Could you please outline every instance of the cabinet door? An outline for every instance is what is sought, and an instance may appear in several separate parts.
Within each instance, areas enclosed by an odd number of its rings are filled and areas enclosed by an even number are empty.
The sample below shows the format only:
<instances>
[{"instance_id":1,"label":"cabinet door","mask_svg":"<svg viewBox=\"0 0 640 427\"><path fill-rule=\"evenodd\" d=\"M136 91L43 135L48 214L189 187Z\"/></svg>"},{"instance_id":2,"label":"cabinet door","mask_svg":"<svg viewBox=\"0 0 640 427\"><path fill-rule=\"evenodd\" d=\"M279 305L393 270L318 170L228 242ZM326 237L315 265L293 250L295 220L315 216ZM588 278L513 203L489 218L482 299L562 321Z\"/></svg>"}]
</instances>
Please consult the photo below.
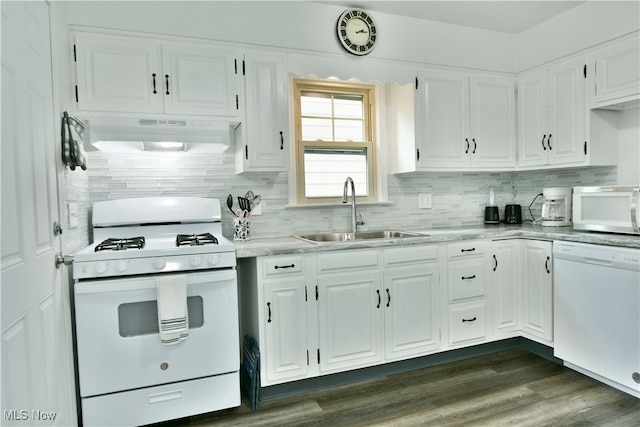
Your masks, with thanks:
<instances>
[{"instance_id":1,"label":"cabinet door","mask_svg":"<svg viewBox=\"0 0 640 427\"><path fill-rule=\"evenodd\" d=\"M460 73L430 70L419 73L418 94L418 116L420 137L418 167L423 170L444 169L467 169L469 165L469 154L473 148L469 133L469 80L467 75Z\"/></svg>"},{"instance_id":2,"label":"cabinet door","mask_svg":"<svg viewBox=\"0 0 640 427\"><path fill-rule=\"evenodd\" d=\"M609 48L604 52L598 55L596 61L596 73L595 100L597 105L604 105L624 101L629 97L637 97L640 93L640 50L638 36L617 45Z\"/></svg>"},{"instance_id":3,"label":"cabinet door","mask_svg":"<svg viewBox=\"0 0 640 427\"><path fill-rule=\"evenodd\" d=\"M489 168L494 169L513 169L516 164L515 91L513 79L507 78L471 77L470 82L470 96L471 140L472 144L471 155L471 167L475 169Z\"/></svg>"},{"instance_id":4,"label":"cabinet door","mask_svg":"<svg viewBox=\"0 0 640 427\"><path fill-rule=\"evenodd\" d=\"M523 320L523 331L526 336L532 339L549 343L553 341L552 315L552 242L524 240L522 244L523 250L523 297L524 301Z\"/></svg>"},{"instance_id":5,"label":"cabinet door","mask_svg":"<svg viewBox=\"0 0 640 427\"><path fill-rule=\"evenodd\" d=\"M84 111L155 113L162 112L163 98L161 86L161 74L160 51L157 43L141 39L101 35L92 35L77 33L75 39L78 109Z\"/></svg>"},{"instance_id":6,"label":"cabinet door","mask_svg":"<svg viewBox=\"0 0 640 427\"><path fill-rule=\"evenodd\" d=\"M339 371L372 365L382 361L382 328L383 296L381 292L381 275L379 271L361 271L338 274L318 275L319 294L318 301L319 318L320 372Z\"/></svg>"},{"instance_id":7,"label":"cabinet door","mask_svg":"<svg viewBox=\"0 0 640 427\"><path fill-rule=\"evenodd\" d=\"M545 165L548 160L546 141L548 135L546 114L547 110L546 93L546 72L536 72L523 77L518 80L518 139L519 143L518 158L518 164L523 167Z\"/></svg>"},{"instance_id":8,"label":"cabinet door","mask_svg":"<svg viewBox=\"0 0 640 427\"><path fill-rule=\"evenodd\" d=\"M241 152L243 171L283 171L287 169L288 149L288 125L287 80L285 58L284 54L272 53L246 52L244 62L246 101L246 122L241 125L246 136Z\"/></svg>"},{"instance_id":9,"label":"cabinet door","mask_svg":"<svg viewBox=\"0 0 640 427\"><path fill-rule=\"evenodd\" d=\"M417 265L410 265L384 270L384 289L383 302L385 307L384 324L385 358L389 360L422 355L438 349L440 343L439 332L437 291L439 284L439 268L437 263L426 263Z\"/></svg>"},{"instance_id":10,"label":"cabinet door","mask_svg":"<svg viewBox=\"0 0 640 427\"><path fill-rule=\"evenodd\" d=\"M586 157L584 146L585 141L585 119L587 112L585 105L585 77L584 73L585 61L574 61L567 63L548 69L548 100L549 104L548 115L548 135L547 140L549 164L560 164L583 163Z\"/></svg>"},{"instance_id":11,"label":"cabinet door","mask_svg":"<svg viewBox=\"0 0 640 427\"><path fill-rule=\"evenodd\" d=\"M292 379L305 376L308 370L308 355L305 287L304 276L293 276L264 280L264 320L266 340L265 348L262 349L265 365L263 370L266 374L266 380L271 383L286 379Z\"/></svg>"},{"instance_id":12,"label":"cabinet door","mask_svg":"<svg viewBox=\"0 0 640 427\"><path fill-rule=\"evenodd\" d=\"M493 332L497 338L513 337L519 335L520 324L518 315L521 311L521 299L519 294L521 265L520 258L520 240L493 241L493 250L492 283L493 291L491 302L493 314Z\"/></svg>"},{"instance_id":13,"label":"cabinet door","mask_svg":"<svg viewBox=\"0 0 640 427\"><path fill-rule=\"evenodd\" d=\"M237 102L238 90L238 78L235 71L236 52L234 49L184 44L167 44L162 47L163 71L161 78L161 90L165 100L165 112L172 114L202 115L235 118L238 114Z\"/></svg>"}]
</instances>

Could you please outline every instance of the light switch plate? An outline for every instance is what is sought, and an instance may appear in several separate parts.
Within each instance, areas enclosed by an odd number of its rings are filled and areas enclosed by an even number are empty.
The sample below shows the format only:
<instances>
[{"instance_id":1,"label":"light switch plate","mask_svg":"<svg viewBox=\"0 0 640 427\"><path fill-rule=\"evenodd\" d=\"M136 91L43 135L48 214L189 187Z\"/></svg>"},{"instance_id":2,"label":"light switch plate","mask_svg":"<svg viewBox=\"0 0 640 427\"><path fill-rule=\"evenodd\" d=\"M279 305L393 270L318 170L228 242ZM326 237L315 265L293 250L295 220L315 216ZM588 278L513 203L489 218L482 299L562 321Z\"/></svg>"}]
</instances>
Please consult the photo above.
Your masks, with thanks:
<instances>
[{"instance_id":1,"label":"light switch plate","mask_svg":"<svg viewBox=\"0 0 640 427\"><path fill-rule=\"evenodd\" d=\"M432 195L429 193L419 193L418 198L418 208L421 209L431 209L432 207Z\"/></svg>"},{"instance_id":2,"label":"light switch plate","mask_svg":"<svg viewBox=\"0 0 640 427\"><path fill-rule=\"evenodd\" d=\"M68 203L68 216L69 228L72 229L77 228L79 224L78 207L77 203L75 202L72 202Z\"/></svg>"},{"instance_id":3,"label":"light switch plate","mask_svg":"<svg viewBox=\"0 0 640 427\"><path fill-rule=\"evenodd\" d=\"M252 208L251 215L256 215L254 216L262 215L262 207L265 202L263 201L260 202L260 203L256 205Z\"/></svg>"}]
</instances>

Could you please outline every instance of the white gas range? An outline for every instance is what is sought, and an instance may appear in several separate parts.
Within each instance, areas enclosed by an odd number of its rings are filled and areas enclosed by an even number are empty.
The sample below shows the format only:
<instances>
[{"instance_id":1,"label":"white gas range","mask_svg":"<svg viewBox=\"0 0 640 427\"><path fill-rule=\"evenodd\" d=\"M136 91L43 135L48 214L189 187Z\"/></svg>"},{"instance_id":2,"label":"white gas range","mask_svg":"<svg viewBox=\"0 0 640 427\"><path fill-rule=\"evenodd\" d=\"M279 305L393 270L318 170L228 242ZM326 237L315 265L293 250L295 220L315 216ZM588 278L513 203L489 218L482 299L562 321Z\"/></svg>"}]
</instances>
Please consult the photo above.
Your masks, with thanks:
<instances>
[{"instance_id":1,"label":"white gas range","mask_svg":"<svg viewBox=\"0 0 640 427\"><path fill-rule=\"evenodd\" d=\"M239 368L240 364L238 310L235 249L232 243L222 236L220 202L216 199L189 197L153 197L114 200L94 203L92 220L95 243L75 254L73 273L78 373L84 425L136 425L153 423L238 406L240 402Z\"/></svg>"}]
</instances>

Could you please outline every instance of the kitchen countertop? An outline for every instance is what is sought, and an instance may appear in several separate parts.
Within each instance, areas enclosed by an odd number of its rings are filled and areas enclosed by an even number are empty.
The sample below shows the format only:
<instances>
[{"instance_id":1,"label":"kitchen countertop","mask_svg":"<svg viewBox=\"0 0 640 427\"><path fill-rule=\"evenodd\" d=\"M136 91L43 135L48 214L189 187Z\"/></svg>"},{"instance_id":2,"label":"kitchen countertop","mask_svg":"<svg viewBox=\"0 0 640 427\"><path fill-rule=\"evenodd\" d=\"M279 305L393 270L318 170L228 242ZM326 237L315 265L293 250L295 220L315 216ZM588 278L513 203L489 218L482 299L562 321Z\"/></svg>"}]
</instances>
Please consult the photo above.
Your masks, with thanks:
<instances>
[{"instance_id":1,"label":"kitchen countertop","mask_svg":"<svg viewBox=\"0 0 640 427\"><path fill-rule=\"evenodd\" d=\"M261 256L316 252L362 248L376 248L390 246L442 243L465 240L485 239L526 238L548 240L557 240L634 248L640 248L640 236L636 235L575 231L570 227L544 227L532 224L512 225L501 224L429 229L409 229L397 230L425 234L417 237L386 239L377 239L342 242L332 242L312 243L290 236L258 237L248 241L234 241L237 258L248 258Z\"/></svg>"}]
</instances>

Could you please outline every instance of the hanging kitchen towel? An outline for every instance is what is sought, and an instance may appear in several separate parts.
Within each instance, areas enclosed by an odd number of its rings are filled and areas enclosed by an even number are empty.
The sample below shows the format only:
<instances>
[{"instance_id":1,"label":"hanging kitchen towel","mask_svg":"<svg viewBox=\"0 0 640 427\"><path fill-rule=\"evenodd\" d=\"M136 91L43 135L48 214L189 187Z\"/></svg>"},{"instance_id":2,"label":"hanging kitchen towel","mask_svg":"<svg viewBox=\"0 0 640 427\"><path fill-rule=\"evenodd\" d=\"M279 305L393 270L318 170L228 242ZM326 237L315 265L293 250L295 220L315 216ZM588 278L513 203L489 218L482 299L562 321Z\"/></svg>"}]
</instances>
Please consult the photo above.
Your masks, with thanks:
<instances>
[{"instance_id":1,"label":"hanging kitchen towel","mask_svg":"<svg viewBox=\"0 0 640 427\"><path fill-rule=\"evenodd\" d=\"M66 110L63 114L61 127L62 145L62 159L63 163L73 170L78 166L83 170L87 170L86 161L86 156L83 147L83 138L85 127L83 123L74 117L69 116Z\"/></svg>"},{"instance_id":2,"label":"hanging kitchen towel","mask_svg":"<svg viewBox=\"0 0 640 427\"><path fill-rule=\"evenodd\" d=\"M165 345L173 345L188 338L188 319L187 296L187 279L186 275L173 275L171 276L161 276L155 279L158 314L158 323L161 342Z\"/></svg>"}]
</instances>

